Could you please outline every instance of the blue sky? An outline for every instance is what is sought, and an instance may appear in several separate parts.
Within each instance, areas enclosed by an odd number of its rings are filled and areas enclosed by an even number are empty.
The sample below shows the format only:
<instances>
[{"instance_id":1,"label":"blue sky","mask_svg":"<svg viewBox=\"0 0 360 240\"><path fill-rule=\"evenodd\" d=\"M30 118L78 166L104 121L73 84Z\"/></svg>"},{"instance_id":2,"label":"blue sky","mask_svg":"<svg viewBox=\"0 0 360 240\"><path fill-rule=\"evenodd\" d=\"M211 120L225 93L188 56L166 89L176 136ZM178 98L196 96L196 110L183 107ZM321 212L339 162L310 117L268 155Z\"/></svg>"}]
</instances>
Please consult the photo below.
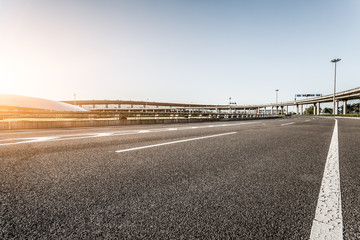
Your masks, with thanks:
<instances>
[{"instance_id":1,"label":"blue sky","mask_svg":"<svg viewBox=\"0 0 360 240\"><path fill-rule=\"evenodd\" d=\"M317 93L328 94L333 91L333 64L329 61L334 58L343 58L338 65L338 91L360 87L360 30L360 2L356 0L329 1L211 1L207 0L179 1L174 0L132 1L34 1L0 0L0 77L2 84L1 93L25 95L60 100L72 99L75 92L78 99L122 99L196 103L227 104L229 96L239 104L275 103L275 89L279 89L279 101L293 100L296 93Z\"/></svg>"}]
</instances>

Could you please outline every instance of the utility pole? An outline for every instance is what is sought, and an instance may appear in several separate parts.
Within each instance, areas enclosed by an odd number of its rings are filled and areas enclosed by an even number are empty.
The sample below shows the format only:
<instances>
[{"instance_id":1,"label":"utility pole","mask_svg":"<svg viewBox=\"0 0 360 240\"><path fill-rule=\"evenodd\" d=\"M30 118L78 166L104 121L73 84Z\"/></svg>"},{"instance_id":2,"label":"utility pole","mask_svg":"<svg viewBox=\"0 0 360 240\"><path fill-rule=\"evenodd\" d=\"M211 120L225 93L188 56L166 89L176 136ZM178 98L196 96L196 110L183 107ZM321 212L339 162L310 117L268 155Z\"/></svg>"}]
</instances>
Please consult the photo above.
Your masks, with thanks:
<instances>
[{"instance_id":1,"label":"utility pole","mask_svg":"<svg viewBox=\"0 0 360 240\"><path fill-rule=\"evenodd\" d=\"M334 79L334 86L333 101L333 107L334 105L333 110L334 115L335 117L335 113L336 115L338 110L336 109L335 111L336 105L335 99L336 91L336 68L337 62L341 61L342 60L338 58L336 59L331 60L331 62L335 63Z\"/></svg>"}]
</instances>

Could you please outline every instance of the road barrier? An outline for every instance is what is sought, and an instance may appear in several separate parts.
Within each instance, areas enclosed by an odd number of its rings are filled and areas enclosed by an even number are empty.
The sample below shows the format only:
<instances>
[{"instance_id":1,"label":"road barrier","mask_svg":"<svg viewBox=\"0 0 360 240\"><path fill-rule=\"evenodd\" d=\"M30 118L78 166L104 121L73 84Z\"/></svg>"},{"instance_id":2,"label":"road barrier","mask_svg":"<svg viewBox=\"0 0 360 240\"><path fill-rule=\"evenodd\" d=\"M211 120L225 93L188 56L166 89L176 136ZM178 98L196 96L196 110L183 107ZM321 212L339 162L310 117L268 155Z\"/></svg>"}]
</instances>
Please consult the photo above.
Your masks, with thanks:
<instances>
[{"instance_id":1,"label":"road barrier","mask_svg":"<svg viewBox=\"0 0 360 240\"><path fill-rule=\"evenodd\" d=\"M186 123L221 121L251 120L256 119L263 119L278 118L278 116L271 117L267 116L257 115L259 116L253 116L234 118L200 118L178 119L148 119L128 120L124 119L116 120L83 120L69 121L65 120L59 121L25 121L20 120L14 121L0 121L0 130L30 129L60 128L88 127L108 126L131 125L156 124Z\"/></svg>"}]
</instances>

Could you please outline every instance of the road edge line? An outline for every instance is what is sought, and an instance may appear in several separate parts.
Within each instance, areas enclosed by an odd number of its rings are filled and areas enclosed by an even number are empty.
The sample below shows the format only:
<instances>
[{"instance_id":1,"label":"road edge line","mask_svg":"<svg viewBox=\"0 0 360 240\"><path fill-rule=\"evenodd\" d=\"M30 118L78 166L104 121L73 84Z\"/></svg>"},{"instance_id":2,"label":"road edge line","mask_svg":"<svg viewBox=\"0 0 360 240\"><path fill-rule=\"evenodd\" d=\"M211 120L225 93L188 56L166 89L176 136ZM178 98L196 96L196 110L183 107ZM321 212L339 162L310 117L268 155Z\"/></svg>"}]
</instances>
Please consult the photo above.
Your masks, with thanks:
<instances>
[{"instance_id":1,"label":"road edge line","mask_svg":"<svg viewBox=\"0 0 360 240\"><path fill-rule=\"evenodd\" d=\"M332 137L326 162L318 199L315 216L312 227L310 236L310 240L323 239L332 239L343 240L343 223L341 203L340 177L339 164L339 156L338 133L338 123L336 119Z\"/></svg>"}]
</instances>

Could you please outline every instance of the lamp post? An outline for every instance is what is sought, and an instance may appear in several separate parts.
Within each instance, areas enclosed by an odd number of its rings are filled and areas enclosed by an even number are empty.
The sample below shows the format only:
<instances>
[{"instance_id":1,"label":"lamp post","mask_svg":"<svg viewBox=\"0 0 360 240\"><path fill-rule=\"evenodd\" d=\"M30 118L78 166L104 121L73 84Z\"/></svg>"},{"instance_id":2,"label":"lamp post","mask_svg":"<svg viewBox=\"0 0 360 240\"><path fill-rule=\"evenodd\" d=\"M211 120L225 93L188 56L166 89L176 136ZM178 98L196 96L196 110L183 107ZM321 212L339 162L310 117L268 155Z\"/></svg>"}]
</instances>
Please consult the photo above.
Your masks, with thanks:
<instances>
[{"instance_id":1,"label":"lamp post","mask_svg":"<svg viewBox=\"0 0 360 240\"><path fill-rule=\"evenodd\" d=\"M335 63L334 81L334 86L333 101L333 105L334 107L333 109L334 117L336 113L337 115L337 109L335 112L336 104L335 100L336 88L336 66L337 62L341 61L342 60L338 58L336 59L331 60L331 62Z\"/></svg>"},{"instance_id":2,"label":"lamp post","mask_svg":"<svg viewBox=\"0 0 360 240\"><path fill-rule=\"evenodd\" d=\"M278 101L278 93L279 89L274 90L276 91L276 114L278 114L278 105L277 107Z\"/></svg>"},{"instance_id":3,"label":"lamp post","mask_svg":"<svg viewBox=\"0 0 360 240\"><path fill-rule=\"evenodd\" d=\"M231 97L229 97L229 114L231 114Z\"/></svg>"}]
</instances>

